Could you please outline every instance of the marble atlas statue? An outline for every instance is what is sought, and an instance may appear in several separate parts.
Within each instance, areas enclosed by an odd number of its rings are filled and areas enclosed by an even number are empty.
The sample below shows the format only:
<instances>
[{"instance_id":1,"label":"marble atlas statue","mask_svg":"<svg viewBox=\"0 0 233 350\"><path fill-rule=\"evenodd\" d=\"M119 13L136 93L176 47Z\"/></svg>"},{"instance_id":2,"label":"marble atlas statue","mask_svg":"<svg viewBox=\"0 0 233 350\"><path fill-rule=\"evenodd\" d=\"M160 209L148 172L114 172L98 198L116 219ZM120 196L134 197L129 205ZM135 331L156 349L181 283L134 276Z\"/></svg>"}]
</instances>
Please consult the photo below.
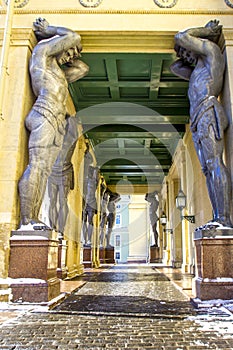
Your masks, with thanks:
<instances>
[{"instance_id":1,"label":"marble atlas statue","mask_svg":"<svg viewBox=\"0 0 233 350\"><path fill-rule=\"evenodd\" d=\"M206 181L213 212L213 220L206 224L232 227L230 216L231 196L231 182L227 167L223 162L224 140L224 132L228 125L228 120L224 110L218 98L222 90L224 81L225 61L224 56L218 44L222 31L222 27L217 20L211 20L205 26L201 27L192 28L179 32L175 36L175 48L178 58L171 66L171 71L176 75L184 79L189 81L188 95L190 103L190 126L195 147Z\"/></svg>"},{"instance_id":2,"label":"marble atlas statue","mask_svg":"<svg viewBox=\"0 0 233 350\"><path fill-rule=\"evenodd\" d=\"M100 235L99 239L100 247L103 247L104 245L104 241L106 234L107 216L107 209L109 198L110 192L103 177L101 177L101 189L100 198L101 202L100 207Z\"/></svg>"},{"instance_id":3,"label":"marble atlas statue","mask_svg":"<svg viewBox=\"0 0 233 350\"><path fill-rule=\"evenodd\" d=\"M115 224L116 214L116 203L121 200L120 194L114 192L110 192L109 194L109 198L107 206L108 213L107 218L107 223L106 242L106 247L112 247L110 243L112 232L113 228Z\"/></svg>"},{"instance_id":4,"label":"marble atlas statue","mask_svg":"<svg viewBox=\"0 0 233 350\"><path fill-rule=\"evenodd\" d=\"M94 226L94 215L97 214L97 205L96 192L100 178L100 172L98 167L89 166L87 189L87 191L85 201L85 205L83 211L83 215L82 232L85 246L91 246L92 244L92 238Z\"/></svg>"},{"instance_id":5,"label":"marble atlas statue","mask_svg":"<svg viewBox=\"0 0 233 350\"><path fill-rule=\"evenodd\" d=\"M33 229L43 227L43 223L40 223L38 217L45 191L48 178L61 149L65 133L66 123L66 105L68 94L68 84L84 77L89 71L88 66L80 60L80 52L82 51L81 38L79 34L67 28L58 26L51 26L44 18L38 18L34 23L35 33L39 43L34 47L29 64L29 68L32 88L36 98L35 102L26 118L25 124L29 132L29 163L19 182L20 209L21 215L21 225L20 229Z\"/></svg>"},{"instance_id":6,"label":"marble atlas statue","mask_svg":"<svg viewBox=\"0 0 233 350\"><path fill-rule=\"evenodd\" d=\"M159 218L157 213L159 205L158 194L158 193L159 192L155 191L151 193L147 193L145 196L145 200L149 202L150 204L149 211L150 221L153 233L154 239L154 246L157 247L158 247L158 238L157 223Z\"/></svg>"}]
</instances>

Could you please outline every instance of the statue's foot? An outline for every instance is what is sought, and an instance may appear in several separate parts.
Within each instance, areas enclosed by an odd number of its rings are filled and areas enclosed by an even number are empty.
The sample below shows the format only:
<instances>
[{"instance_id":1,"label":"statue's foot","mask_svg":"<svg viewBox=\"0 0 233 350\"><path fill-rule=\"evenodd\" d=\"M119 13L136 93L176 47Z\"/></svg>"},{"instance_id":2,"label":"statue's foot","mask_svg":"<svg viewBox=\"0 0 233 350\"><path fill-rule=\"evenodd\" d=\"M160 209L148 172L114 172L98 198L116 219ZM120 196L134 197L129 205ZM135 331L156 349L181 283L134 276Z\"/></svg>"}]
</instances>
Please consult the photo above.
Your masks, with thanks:
<instances>
[{"instance_id":1,"label":"statue's foot","mask_svg":"<svg viewBox=\"0 0 233 350\"><path fill-rule=\"evenodd\" d=\"M112 248L114 247L110 244L109 244L105 247L108 248Z\"/></svg>"},{"instance_id":2,"label":"statue's foot","mask_svg":"<svg viewBox=\"0 0 233 350\"><path fill-rule=\"evenodd\" d=\"M38 220L39 221L33 220L32 220L27 224L21 224L18 230L32 231L45 230L51 230L51 228L44 223Z\"/></svg>"},{"instance_id":3,"label":"statue's foot","mask_svg":"<svg viewBox=\"0 0 233 350\"><path fill-rule=\"evenodd\" d=\"M206 223L206 224L199 227L197 227L195 231L200 230L205 230L214 231L218 229L223 229L232 228L232 225L230 221L228 219L228 221L220 219L215 219L217 220L212 220Z\"/></svg>"},{"instance_id":4,"label":"statue's foot","mask_svg":"<svg viewBox=\"0 0 233 350\"><path fill-rule=\"evenodd\" d=\"M219 217L221 218L214 220L217 222L222 226L225 228L232 228L233 226L231 222L230 218L223 216L224 217Z\"/></svg>"}]
</instances>

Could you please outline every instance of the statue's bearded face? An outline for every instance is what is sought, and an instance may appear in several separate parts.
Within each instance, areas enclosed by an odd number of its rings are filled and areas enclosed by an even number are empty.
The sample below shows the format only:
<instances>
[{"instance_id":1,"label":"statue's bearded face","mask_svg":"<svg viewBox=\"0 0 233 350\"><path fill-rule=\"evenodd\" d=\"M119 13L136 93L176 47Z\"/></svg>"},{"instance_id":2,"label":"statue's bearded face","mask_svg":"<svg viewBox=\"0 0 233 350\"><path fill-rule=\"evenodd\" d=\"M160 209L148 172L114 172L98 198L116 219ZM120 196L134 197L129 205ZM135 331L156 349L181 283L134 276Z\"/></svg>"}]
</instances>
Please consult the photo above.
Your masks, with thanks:
<instances>
[{"instance_id":1,"label":"statue's bearded face","mask_svg":"<svg viewBox=\"0 0 233 350\"><path fill-rule=\"evenodd\" d=\"M73 47L75 48L70 48L70 49L61 53L57 58L60 65L62 65L68 63L72 63L74 59L79 57L80 55L77 47Z\"/></svg>"},{"instance_id":2,"label":"statue's bearded face","mask_svg":"<svg viewBox=\"0 0 233 350\"><path fill-rule=\"evenodd\" d=\"M177 56L181 58L186 62L191 65L194 64L196 64L197 60L197 56L191 51L184 49L186 48L180 47L179 48L177 51Z\"/></svg>"}]
</instances>

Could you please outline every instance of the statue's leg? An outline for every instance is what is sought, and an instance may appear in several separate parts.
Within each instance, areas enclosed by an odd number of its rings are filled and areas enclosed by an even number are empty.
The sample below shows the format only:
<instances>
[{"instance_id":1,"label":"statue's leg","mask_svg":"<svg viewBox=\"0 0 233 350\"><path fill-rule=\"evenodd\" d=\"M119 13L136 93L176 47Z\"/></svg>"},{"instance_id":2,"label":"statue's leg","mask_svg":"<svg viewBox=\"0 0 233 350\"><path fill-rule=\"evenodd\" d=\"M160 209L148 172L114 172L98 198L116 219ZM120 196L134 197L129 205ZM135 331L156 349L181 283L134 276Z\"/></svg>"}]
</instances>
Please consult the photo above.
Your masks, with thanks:
<instances>
[{"instance_id":1,"label":"statue's leg","mask_svg":"<svg viewBox=\"0 0 233 350\"><path fill-rule=\"evenodd\" d=\"M209 136L209 128L211 121L210 115L206 114L205 118L203 117L199 122L197 126L197 131L192 134L196 152L200 162L202 170L206 178L206 183L210 201L212 206L213 214L214 219L218 217L217 199L211 172L207 162L213 158L214 154L215 142Z\"/></svg>"},{"instance_id":2,"label":"statue's leg","mask_svg":"<svg viewBox=\"0 0 233 350\"><path fill-rule=\"evenodd\" d=\"M106 236L106 246L109 247L110 247L110 242L112 231L112 227L108 227L107 233Z\"/></svg>"},{"instance_id":3,"label":"statue's leg","mask_svg":"<svg viewBox=\"0 0 233 350\"><path fill-rule=\"evenodd\" d=\"M210 127L209 138L209 142L204 144L203 148L208 155L211 144L213 145L212 148L214 151L212 155L209 155L209 159L207 161L207 165L209 172L211 175L212 189L213 187L214 194L216 201L216 214L214 219L227 226L233 226L230 219L230 215L231 209L230 210L231 194L231 185L230 176L228 170L223 162L223 154L224 144L223 140L216 140L213 129Z\"/></svg>"},{"instance_id":4,"label":"statue's leg","mask_svg":"<svg viewBox=\"0 0 233 350\"><path fill-rule=\"evenodd\" d=\"M43 117L38 113L32 110L27 119L27 121L31 131L29 139L29 163L24 173L19 182L19 188L21 211L21 216L22 224L25 225L32 223L39 222L38 216L39 212L46 188L47 180L51 172L54 163L60 150L61 144L59 148L54 142L56 132L51 124Z\"/></svg>"},{"instance_id":5,"label":"statue's leg","mask_svg":"<svg viewBox=\"0 0 233 350\"><path fill-rule=\"evenodd\" d=\"M110 213L108 216L108 227L106 237L106 245L107 247L111 247L110 242L112 231L115 220L115 213Z\"/></svg>"},{"instance_id":6,"label":"statue's leg","mask_svg":"<svg viewBox=\"0 0 233 350\"><path fill-rule=\"evenodd\" d=\"M154 235L155 246L158 247L158 236L157 227L157 223L155 223L152 227Z\"/></svg>"},{"instance_id":7,"label":"statue's leg","mask_svg":"<svg viewBox=\"0 0 233 350\"><path fill-rule=\"evenodd\" d=\"M52 144L48 143L48 147L44 147L43 151L43 153L41 149L41 159L43 156L43 160L41 166L43 170L43 174L40 181L41 186L41 190L39 191L38 192L35 202L35 207L34 205L35 211L35 217L38 218L39 213L42 203L46 189L48 178L52 171L52 168L56 160L61 149L61 146L59 146ZM51 137L53 134L53 136L50 141L53 142L54 137L54 128L50 129L50 128L50 125L48 129L47 127L47 131L49 128Z\"/></svg>"},{"instance_id":8,"label":"statue's leg","mask_svg":"<svg viewBox=\"0 0 233 350\"><path fill-rule=\"evenodd\" d=\"M34 204L35 206L34 200L37 196L37 191L40 189L34 184L39 184L42 173L37 170L33 165L34 164L31 164L27 166L27 167L19 182L19 186L18 184L19 189L20 201L21 217L21 221L22 225L26 225L30 223L31 223L34 218Z\"/></svg>"},{"instance_id":9,"label":"statue's leg","mask_svg":"<svg viewBox=\"0 0 233 350\"><path fill-rule=\"evenodd\" d=\"M230 213L231 187L230 179L227 168L224 164L222 159L223 153L224 143L222 139L216 139L214 130L212 125L210 124L206 133L201 136L206 136L201 138L200 143L201 156L205 161L204 172L206 176L207 185L211 202L213 208L214 220L219 222L227 226L231 226Z\"/></svg>"}]
</instances>

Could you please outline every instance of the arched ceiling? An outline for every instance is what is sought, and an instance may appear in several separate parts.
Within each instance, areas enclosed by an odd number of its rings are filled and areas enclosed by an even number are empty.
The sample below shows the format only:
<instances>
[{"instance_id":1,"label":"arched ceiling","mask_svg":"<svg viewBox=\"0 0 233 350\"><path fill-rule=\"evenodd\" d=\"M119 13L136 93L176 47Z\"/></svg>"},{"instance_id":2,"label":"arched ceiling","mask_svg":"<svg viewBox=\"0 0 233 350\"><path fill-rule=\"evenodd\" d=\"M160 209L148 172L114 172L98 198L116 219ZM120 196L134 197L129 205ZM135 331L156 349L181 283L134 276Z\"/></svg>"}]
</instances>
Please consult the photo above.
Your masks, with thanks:
<instances>
[{"instance_id":1,"label":"arched ceiling","mask_svg":"<svg viewBox=\"0 0 233 350\"><path fill-rule=\"evenodd\" d=\"M172 164L172 157L179 139L183 137L185 130L185 125L189 120L189 105L187 95L188 83L178 78L171 73L169 68L174 59L174 53L169 53L103 53L82 53L82 59L90 68L89 74L81 80L70 85L70 92L79 116L83 125L84 132L89 139L94 148L98 165L108 185L114 185L122 181L128 181L135 185L160 185Z\"/></svg>"}]
</instances>

